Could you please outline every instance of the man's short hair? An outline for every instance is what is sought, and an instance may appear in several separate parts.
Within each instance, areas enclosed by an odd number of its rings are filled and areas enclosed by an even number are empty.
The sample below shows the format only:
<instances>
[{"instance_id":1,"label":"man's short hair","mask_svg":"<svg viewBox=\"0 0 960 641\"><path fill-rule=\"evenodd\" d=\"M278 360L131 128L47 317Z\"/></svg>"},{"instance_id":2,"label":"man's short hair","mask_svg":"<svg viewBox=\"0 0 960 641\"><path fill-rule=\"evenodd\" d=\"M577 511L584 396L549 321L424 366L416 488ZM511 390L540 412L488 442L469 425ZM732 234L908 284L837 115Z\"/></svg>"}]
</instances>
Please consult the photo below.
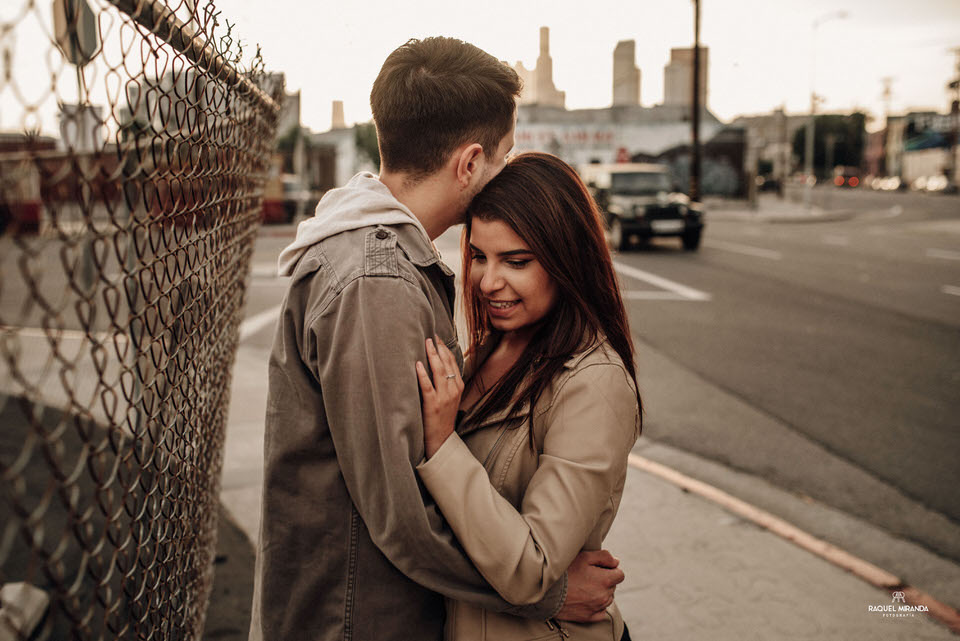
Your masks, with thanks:
<instances>
[{"instance_id":1,"label":"man's short hair","mask_svg":"<svg viewBox=\"0 0 960 641\"><path fill-rule=\"evenodd\" d=\"M433 173L446 162L452 151L466 142L479 142L488 157L495 153L501 140L511 129L522 84L515 71L478 47L454 38L433 37L420 40L412 39L392 52L385 61L373 86L370 101L379 141L382 165L388 170L405 172L420 178Z\"/></svg>"}]
</instances>

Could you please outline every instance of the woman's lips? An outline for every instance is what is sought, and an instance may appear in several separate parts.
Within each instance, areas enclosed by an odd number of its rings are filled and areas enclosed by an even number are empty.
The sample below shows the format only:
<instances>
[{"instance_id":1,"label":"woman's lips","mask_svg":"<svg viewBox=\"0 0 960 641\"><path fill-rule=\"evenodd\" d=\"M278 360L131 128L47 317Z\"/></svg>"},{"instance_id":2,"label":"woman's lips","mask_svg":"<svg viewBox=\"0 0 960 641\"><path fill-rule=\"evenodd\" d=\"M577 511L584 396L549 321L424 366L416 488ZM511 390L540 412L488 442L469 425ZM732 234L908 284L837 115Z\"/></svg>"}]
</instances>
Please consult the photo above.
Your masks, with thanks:
<instances>
[{"instance_id":1,"label":"woman's lips","mask_svg":"<svg viewBox=\"0 0 960 641\"><path fill-rule=\"evenodd\" d=\"M488 300L487 305L489 312L492 316L503 317L509 315L519 302L518 300L508 301L498 301Z\"/></svg>"}]
</instances>

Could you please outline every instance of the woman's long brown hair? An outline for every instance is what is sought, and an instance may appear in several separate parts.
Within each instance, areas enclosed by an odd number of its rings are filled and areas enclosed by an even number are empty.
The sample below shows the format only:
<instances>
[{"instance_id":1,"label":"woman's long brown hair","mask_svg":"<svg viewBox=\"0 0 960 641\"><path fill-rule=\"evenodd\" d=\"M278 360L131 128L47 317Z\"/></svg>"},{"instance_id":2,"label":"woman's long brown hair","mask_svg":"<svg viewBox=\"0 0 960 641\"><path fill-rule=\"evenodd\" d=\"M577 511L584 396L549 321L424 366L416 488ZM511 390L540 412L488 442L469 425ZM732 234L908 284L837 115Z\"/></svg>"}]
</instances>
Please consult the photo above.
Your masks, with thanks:
<instances>
[{"instance_id":1,"label":"woman's long brown hair","mask_svg":"<svg viewBox=\"0 0 960 641\"><path fill-rule=\"evenodd\" d=\"M464 303L470 343L468 353L477 355L479 346L493 331L479 292L473 285L470 276L472 258L469 242L473 219L504 221L525 242L557 286L557 302L538 327L519 359L482 400L470 422L479 422L510 405L515 413L529 400L530 442L535 447L532 420L538 399L569 358L604 335L627 369L636 389L638 407L642 408L629 325L604 234L599 210L577 173L565 162L550 154L530 152L516 156L477 196L468 208L466 228L462 241Z\"/></svg>"}]
</instances>

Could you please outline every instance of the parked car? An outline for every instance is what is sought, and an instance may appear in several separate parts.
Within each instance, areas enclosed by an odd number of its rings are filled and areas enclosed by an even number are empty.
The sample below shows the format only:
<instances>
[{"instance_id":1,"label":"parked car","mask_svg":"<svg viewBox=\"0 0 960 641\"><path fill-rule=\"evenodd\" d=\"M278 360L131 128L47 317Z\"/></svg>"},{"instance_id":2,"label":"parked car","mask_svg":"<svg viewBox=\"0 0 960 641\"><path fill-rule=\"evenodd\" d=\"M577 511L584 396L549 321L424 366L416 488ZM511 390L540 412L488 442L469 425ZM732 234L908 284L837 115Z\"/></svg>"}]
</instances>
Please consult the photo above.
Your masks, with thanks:
<instances>
[{"instance_id":1,"label":"parked car","mask_svg":"<svg viewBox=\"0 0 960 641\"><path fill-rule=\"evenodd\" d=\"M897 176L888 176L886 177L875 177L870 183L871 189L879 191L896 191L902 188L902 180Z\"/></svg>"},{"instance_id":2,"label":"parked car","mask_svg":"<svg viewBox=\"0 0 960 641\"><path fill-rule=\"evenodd\" d=\"M949 186L949 180L947 176L942 174L938 175L934 175L926 177L925 188L926 192L942 192L947 190Z\"/></svg>"},{"instance_id":3,"label":"parked car","mask_svg":"<svg viewBox=\"0 0 960 641\"><path fill-rule=\"evenodd\" d=\"M834 177L833 181L835 186L842 187L854 188L859 186L861 181L860 172L857 168L846 166L838 166L834 168Z\"/></svg>"},{"instance_id":4,"label":"parked car","mask_svg":"<svg viewBox=\"0 0 960 641\"><path fill-rule=\"evenodd\" d=\"M693 251L699 247L703 226L702 205L689 199L686 195L676 190L669 168L662 165L642 163L619 163L615 164L592 164L581 167L580 172L604 216L609 243L613 249L626 250L653 237L680 237L684 250Z\"/></svg>"},{"instance_id":5,"label":"parked car","mask_svg":"<svg viewBox=\"0 0 960 641\"><path fill-rule=\"evenodd\" d=\"M286 174L283 176L284 208L288 221L292 221L300 217L313 215L316 206L318 201L313 197L312 193L299 177L293 174Z\"/></svg>"},{"instance_id":6,"label":"parked car","mask_svg":"<svg viewBox=\"0 0 960 641\"><path fill-rule=\"evenodd\" d=\"M310 190L302 183L300 178L294 174L283 174L268 178L264 195L262 219L265 224L282 224L291 223L299 217L312 215L318 201Z\"/></svg>"}]
</instances>

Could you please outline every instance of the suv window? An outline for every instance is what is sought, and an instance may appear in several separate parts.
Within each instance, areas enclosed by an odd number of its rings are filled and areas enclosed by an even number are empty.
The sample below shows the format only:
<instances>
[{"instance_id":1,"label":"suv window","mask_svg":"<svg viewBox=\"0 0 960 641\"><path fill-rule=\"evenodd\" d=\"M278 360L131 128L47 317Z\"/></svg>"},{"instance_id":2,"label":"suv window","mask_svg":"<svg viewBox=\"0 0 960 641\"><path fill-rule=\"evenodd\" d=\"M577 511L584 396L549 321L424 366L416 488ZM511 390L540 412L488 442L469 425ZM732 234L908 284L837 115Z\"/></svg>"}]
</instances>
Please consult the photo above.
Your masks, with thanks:
<instances>
[{"instance_id":1,"label":"suv window","mask_svg":"<svg viewBox=\"0 0 960 641\"><path fill-rule=\"evenodd\" d=\"M666 173L622 172L611 174L611 191L616 194L629 195L647 195L671 191L672 183L670 178Z\"/></svg>"}]
</instances>

